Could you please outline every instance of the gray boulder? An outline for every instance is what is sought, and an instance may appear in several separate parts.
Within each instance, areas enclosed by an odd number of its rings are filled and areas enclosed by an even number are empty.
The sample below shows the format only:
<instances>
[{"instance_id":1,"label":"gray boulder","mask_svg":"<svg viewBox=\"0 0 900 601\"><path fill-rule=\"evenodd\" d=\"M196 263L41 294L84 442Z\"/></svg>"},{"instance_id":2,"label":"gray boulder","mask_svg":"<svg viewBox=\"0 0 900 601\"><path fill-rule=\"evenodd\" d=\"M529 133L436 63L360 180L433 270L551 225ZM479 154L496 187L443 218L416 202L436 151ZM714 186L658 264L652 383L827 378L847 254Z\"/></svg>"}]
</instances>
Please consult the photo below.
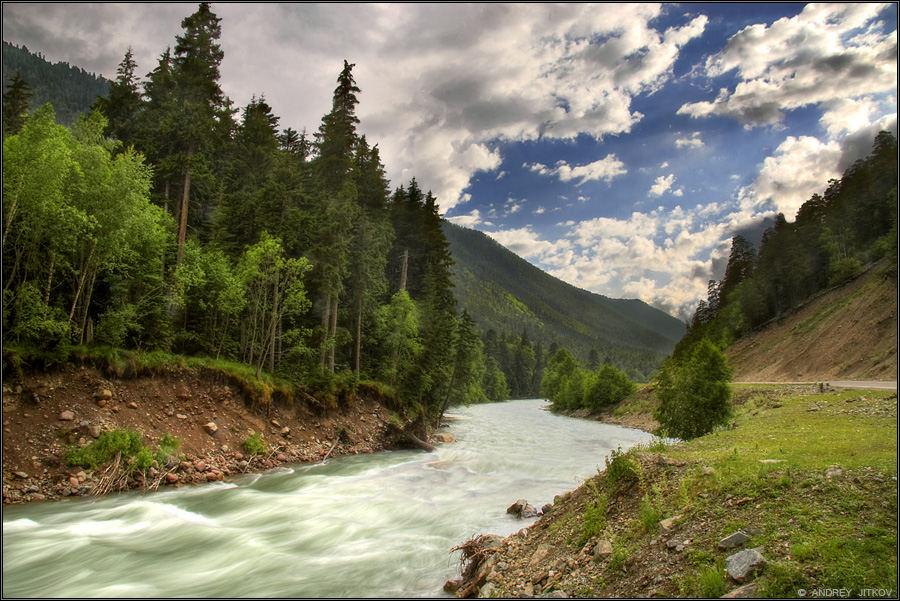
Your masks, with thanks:
<instances>
[{"instance_id":1,"label":"gray boulder","mask_svg":"<svg viewBox=\"0 0 900 601\"><path fill-rule=\"evenodd\" d=\"M755 576L767 563L765 559L762 555L763 547L759 547L752 549L747 549L734 554L726 558L726 569L730 576L739 583L743 583Z\"/></svg>"}]
</instances>

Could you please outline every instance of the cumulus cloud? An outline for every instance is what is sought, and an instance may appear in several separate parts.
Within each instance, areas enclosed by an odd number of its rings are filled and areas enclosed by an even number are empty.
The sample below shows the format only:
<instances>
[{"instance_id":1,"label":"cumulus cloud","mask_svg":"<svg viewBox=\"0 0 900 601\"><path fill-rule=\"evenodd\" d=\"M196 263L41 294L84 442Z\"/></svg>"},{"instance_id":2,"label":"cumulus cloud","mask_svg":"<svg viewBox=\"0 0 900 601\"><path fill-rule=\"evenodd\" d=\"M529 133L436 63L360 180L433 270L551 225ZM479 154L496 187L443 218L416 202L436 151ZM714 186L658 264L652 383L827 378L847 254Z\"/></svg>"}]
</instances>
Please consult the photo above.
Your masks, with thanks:
<instances>
[{"instance_id":1,"label":"cumulus cloud","mask_svg":"<svg viewBox=\"0 0 900 601\"><path fill-rule=\"evenodd\" d=\"M603 159L584 165L573 167L561 160L552 168L540 163L525 165L532 171L544 175L555 175L562 181L566 182L578 179L577 185L581 185L591 180L602 180L608 183L616 177L627 173L625 166L614 154L609 154Z\"/></svg>"},{"instance_id":2,"label":"cumulus cloud","mask_svg":"<svg viewBox=\"0 0 900 601\"><path fill-rule=\"evenodd\" d=\"M784 112L813 104L837 102L896 90L897 72L897 32L882 33L878 15L889 5L870 3L844 4L808 4L798 16L780 19L769 26L757 24L748 27L731 37L723 50L707 59L703 70L711 78L735 70L740 80L734 90L721 89L715 100L688 103L679 108L678 113L696 117L723 115L735 118L749 127L775 124L782 120Z\"/></svg>"},{"instance_id":3,"label":"cumulus cloud","mask_svg":"<svg viewBox=\"0 0 900 601\"><path fill-rule=\"evenodd\" d=\"M657 177L649 192L652 196L660 196L670 189L674 183L675 179L674 173L667 176L661 176Z\"/></svg>"},{"instance_id":4,"label":"cumulus cloud","mask_svg":"<svg viewBox=\"0 0 900 601\"><path fill-rule=\"evenodd\" d=\"M690 138L685 137L676 139L675 144L676 148L686 148L690 149L703 147L704 144L700 136L701 136L700 132L694 132Z\"/></svg>"}]
</instances>

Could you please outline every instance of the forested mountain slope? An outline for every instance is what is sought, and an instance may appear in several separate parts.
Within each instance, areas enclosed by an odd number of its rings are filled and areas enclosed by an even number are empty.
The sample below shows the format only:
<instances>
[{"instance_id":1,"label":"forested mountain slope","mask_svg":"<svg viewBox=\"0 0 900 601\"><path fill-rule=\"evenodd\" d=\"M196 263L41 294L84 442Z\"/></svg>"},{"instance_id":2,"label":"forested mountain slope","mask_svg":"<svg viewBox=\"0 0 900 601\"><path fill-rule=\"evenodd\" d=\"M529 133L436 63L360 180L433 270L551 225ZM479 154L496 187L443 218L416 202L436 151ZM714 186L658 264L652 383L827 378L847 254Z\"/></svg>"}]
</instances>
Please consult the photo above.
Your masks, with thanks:
<instances>
[{"instance_id":1,"label":"forested mountain slope","mask_svg":"<svg viewBox=\"0 0 900 601\"><path fill-rule=\"evenodd\" d=\"M614 363L627 364L626 356L656 358L670 354L686 328L682 322L638 300L612 299L576 288L542 271L516 255L483 233L445 222L443 228L456 264L453 268L455 291L461 307L465 307L481 328L518 334L525 330L531 338L544 340L545 348L555 342L585 359L592 348L596 349L601 359L607 358Z\"/></svg>"},{"instance_id":2,"label":"forested mountain slope","mask_svg":"<svg viewBox=\"0 0 900 601\"><path fill-rule=\"evenodd\" d=\"M88 113L98 96L107 96L110 82L104 78L64 62L52 63L48 61L41 55L32 53L28 48L15 46L4 41L2 54L3 88L5 92L8 85L18 71L32 92L29 104L32 111L48 102L52 103L58 122L64 125L72 125L81 113Z\"/></svg>"},{"instance_id":3,"label":"forested mountain slope","mask_svg":"<svg viewBox=\"0 0 900 601\"><path fill-rule=\"evenodd\" d=\"M726 353L735 371L735 379L741 381L819 381L831 379L852 380L897 380L897 303L896 280L884 274L886 260L882 260L863 275L837 288L830 290L774 321L761 330L743 337L727 349Z\"/></svg>"}]
</instances>

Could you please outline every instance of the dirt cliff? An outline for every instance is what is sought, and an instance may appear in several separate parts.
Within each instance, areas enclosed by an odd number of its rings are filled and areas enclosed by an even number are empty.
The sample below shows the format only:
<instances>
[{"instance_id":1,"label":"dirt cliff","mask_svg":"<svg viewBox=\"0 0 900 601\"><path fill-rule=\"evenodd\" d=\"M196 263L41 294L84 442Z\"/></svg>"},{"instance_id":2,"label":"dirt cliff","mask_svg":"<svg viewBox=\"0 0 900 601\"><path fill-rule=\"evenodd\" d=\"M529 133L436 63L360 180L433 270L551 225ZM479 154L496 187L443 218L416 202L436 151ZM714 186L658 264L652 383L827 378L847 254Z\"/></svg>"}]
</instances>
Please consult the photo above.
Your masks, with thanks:
<instances>
[{"instance_id":1,"label":"dirt cliff","mask_svg":"<svg viewBox=\"0 0 900 601\"><path fill-rule=\"evenodd\" d=\"M130 483L134 487L178 486L225 478L237 473L272 467L280 463L317 462L329 455L369 453L396 445L395 429L388 425L391 413L374 392L363 389L343 400L337 409L329 411L313 403L259 405L239 383L213 371L176 368L135 378L111 378L93 367L70 365L51 371L35 370L17 374L6 373L3 386L3 503L59 498L72 495L90 494L102 478L102 468L94 471L66 464L67 450L93 441L104 431L129 428L142 432L144 445L155 446L166 433L179 438L184 460L173 468L158 468ZM268 446L267 452L252 456L241 444L255 431Z\"/></svg>"},{"instance_id":2,"label":"dirt cliff","mask_svg":"<svg viewBox=\"0 0 900 601\"><path fill-rule=\"evenodd\" d=\"M725 351L735 369L734 381L777 381L878 380L897 381L897 280L885 274L884 263L875 266L862 275L843 286L830 290L776 320L761 330L741 338Z\"/></svg>"}]
</instances>

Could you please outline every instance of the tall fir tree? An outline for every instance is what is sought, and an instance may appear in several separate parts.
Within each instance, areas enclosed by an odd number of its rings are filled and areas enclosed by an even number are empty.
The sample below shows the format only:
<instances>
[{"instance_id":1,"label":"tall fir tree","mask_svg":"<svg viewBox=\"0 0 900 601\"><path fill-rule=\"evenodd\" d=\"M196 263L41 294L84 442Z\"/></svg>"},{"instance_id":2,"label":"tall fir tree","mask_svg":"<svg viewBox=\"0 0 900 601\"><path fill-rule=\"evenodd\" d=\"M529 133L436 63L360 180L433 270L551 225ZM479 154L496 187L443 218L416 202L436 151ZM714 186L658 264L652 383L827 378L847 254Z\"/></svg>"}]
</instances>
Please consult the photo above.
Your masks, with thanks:
<instances>
[{"instance_id":1,"label":"tall fir tree","mask_svg":"<svg viewBox=\"0 0 900 601\"><path fill-rule=\"evenodd\" d=\"M122 61L117 68L117 79L111 83L108 97L98 97L95 108L100 110L108 120L107 135L121 141L125 147L133 144L133 140L140 113L143 107L142 93L140 87L140 82L135 73L137 65L134 60L131 46L129 46Z\"/></svg>"},{"instance_id":2,"label":"tall fir tree","mask_svg":"<svg viewBox=\"0 0 900 601\"><path fill-rule=\"evenodd\" d=\"M33 94L27 83L23 80L19 71L17 70L11 81L7 90L3 92L2 105L3 137L19 133L23 126L29 110L29 100Z\"/></svg>"}]
</instances>

